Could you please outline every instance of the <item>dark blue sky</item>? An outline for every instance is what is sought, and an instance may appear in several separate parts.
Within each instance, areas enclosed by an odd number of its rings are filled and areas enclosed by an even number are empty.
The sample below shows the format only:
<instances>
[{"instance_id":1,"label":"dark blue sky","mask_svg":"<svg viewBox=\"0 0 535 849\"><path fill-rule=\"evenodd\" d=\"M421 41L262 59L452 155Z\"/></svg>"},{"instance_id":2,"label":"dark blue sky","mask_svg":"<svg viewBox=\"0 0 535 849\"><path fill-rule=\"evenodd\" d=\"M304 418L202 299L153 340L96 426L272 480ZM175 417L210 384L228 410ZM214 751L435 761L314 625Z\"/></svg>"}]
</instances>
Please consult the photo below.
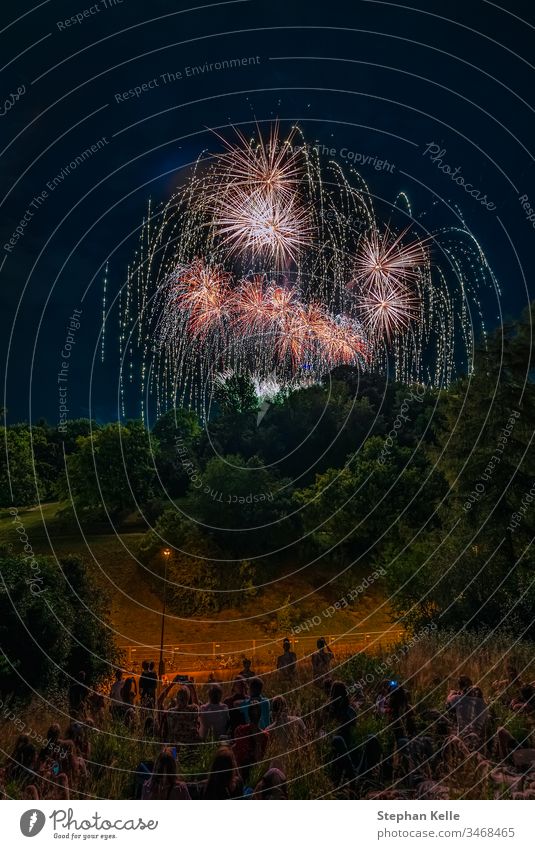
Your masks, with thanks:
<instances>
[{"instance_id":1,"label":"dark blue sky","mask_svg":"<svg viewBox=\"0 0 535 849\"><path fill-rule=\"evenodd\" d=\"M2 230L0 243L2 375L7 371L5 399L10 421L43 417L57 422L57 378L70 315L77 309L82 311L69 364L70 417L91 413L100 420L117 418L117 358L110 324L107 363L91 368L100 329L103 267L109 258L111 295L123 284L149 194L155 202L165 199L180 180L183 167L214 142L209 128L281 119L282 124L299 121L309 140L386 159L396 165L392 173L361 169L376 194L392 200L400 190L409 193L415 211L446 221L444 202L461 208L467 224L483 247L502 287L500 299L489 288L482 305L489 326L502 315L518 315L527 303L532 274L533 224L527 220L529 203L535 209L532 156L534 69L532 63L535 16L531 2L508 2L506 10L483 0L445 3L414 0L406 5L371 1L315 3L291 0L212 3L118 0L50 2L3 6L0 31L2 63L0 101ZM496 209L487 209L439 170L422 152L431 141L447 151L443 160L460 171ZM246 66L189 75L185 69L240 57L256 58ZM68 164L101 139L101 145L75 169ZM123 95L146 84L139 97Z\"/></svg>"}]
</instances>

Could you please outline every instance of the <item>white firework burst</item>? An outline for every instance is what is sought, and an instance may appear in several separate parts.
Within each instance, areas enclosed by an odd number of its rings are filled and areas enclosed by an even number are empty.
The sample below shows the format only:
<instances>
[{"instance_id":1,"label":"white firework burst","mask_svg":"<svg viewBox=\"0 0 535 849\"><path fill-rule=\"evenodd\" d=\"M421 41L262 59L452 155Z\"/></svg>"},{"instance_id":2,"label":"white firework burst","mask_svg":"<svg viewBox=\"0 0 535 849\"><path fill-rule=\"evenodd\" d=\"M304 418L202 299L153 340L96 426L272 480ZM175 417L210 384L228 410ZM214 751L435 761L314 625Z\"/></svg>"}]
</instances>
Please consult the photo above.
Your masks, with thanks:
<instances>
[{"instance_id":1,"label":"white firework burst","mask_svg":"<svg viewBox=\"0 0 535 849\"><path fill-rule=\"evenodd\" d=\"M388 342L395 333L407 330L412 322L418 318L418 298L410 293L406 288L387 280L379 280L365 290L355 298L362 322L368 334L376 338L383 336Z\"/></svg>"},{"instance_id":2,"label":"white firework burst","mask_svg":"<svg viewBox=\"0 0 535 849\"><path fill-rule=\"evenodd\" d=\"M259 190L253 191L238 187L221 196L216 202L214 220L214 231L228 249L230 254L250 254L254 257L262 257L275 262L279 268L290 260L296 262L301 251L311 243L311 230L308 210L300 205L295 197L287 198L278 194Z\"/></svg>"}]
</instances>

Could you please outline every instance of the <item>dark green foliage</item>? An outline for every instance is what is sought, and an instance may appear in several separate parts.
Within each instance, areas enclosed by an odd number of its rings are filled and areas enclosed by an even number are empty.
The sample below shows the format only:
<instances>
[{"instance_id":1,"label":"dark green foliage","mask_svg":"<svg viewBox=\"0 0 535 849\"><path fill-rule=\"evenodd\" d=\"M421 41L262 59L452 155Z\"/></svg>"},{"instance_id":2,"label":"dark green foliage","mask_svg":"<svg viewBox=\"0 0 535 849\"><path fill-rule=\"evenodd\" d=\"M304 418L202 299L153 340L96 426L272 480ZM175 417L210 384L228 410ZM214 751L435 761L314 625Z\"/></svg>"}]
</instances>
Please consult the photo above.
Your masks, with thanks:
<instances>
[{"instance_id":1,"label":"dark green foliage","mask_svg":"<svg viewBox=\"0 0 535 849\"><path fill-rule=\"evenodd\" d=\"M510 322L491 335L476 357L473 373L440 392L421 386L409 387L354 368L338 367L325 381L259 406L249 377L235 374L216 390L209 422L202 427L193 412L172 409L157 421L150 433L139 421L98 427L86 420L69 421L63 434L41 421L31 428L23 423L2 429L12 471L13 501L9 491L5 453L0 464L0 505L29 505L58 493L72 501L80 517L100 516L106 511L119 518L139 507L172 545L186 553L174 553L169 565L182 588L171 591L172 603L189 611L215 609L238 600L234 588L245 582L251 590L255 568L276 569L290 559L299 565L320 555L325 568L360 562L387 569L386 581L395 613L415 625L433 620L449 627L461 623L468 628L493 627L507 611L507 627L532 632L534 565L531 543L535 530L535 455L533 451L535 408L531 341L533 318L528 312L519 321ZM161 541L151 533L146 539L146 556L161 571ZM62 472L66 452L69 480Z\"/></svg>"},{"instance_id":2,"label":"dark green foliage","mask_svg":"<svg viewBox=\"0 0 535 849\"><path fill-rule=\"evenodd\" d=\"M32 455L29 427L25 425L18 425L8 428L0 427L0 438L2 442L2 447L0 451L0 506L9 506L13 504L20 506L31 505L37 501L37 486Z\"/></svg>"},{"instance_id":3,"label":"dark green foliage","mask_svg":"<svg viewBox=\"0 0 535 849\"><path fill-rule=\"evenodd\" d=\"M63 432L41 420L31 427L25 423L19 423L0 429L3 448L0 458L0 506L27 506L35 504L39 501L48 501L56 499L59 493L65 490L64 471L64 454L70 454L77 450L77 439L99 429L97 424L85 418L67 421ZM9 487L8 471L8 461L10 471L12 494Z\"/></svg>"},{"instance_id":4,"label":"dark green foliage","mask_svg":"<svg viewBox=\"0 0 535 849\"><path fill-rule=\"evenodd\" d=\"M243 413L256 413L259 406L253 383L247 375L243 374L234 374L217 386L213 397L224 415L228 414L233 415Z\"/></svg>"},{"instance_id":5,"label":"dark green foliage","mask_svg":"<svg viewBox=\"0 0 535 849\"><path fill-rule=\"evenodd\" d=\"M297 492L295 498L302 507L302 518L306 530L311 532L314 540L321 550L336 550L344 561L372 552L376 554L388 543L404 534L407 528L417 528L433 517L434 506L446 486L440 475L432 474L429 462L423 451L413 451L395 444L387 448L384 439L372 436L361 450L351 457L343 469L331 469L319 476L311 487Z\"/></svg>"},{"instance_id":6,"label":"dark green foliage","mask_svg":"<svg viewBox=\"0 0 535 849\"><path fill-rule=\"evenodd\" d=\"M251 561L232 560L203 529L173 509L169 509L161 516L154 529L145 536L140 553L142 559L153 572L155 588L162 598L165 591L167 603L171 610L182 616L218 611L226 607L241 603L254 594L255 568ZM167 559L162 551L167 547L172 551ZM167 583L164 591L164 578L167 568Z\"/></svg>"},{"instance_id":7,"label":"dark green foliage","mask_svg":"<svg viewBox=\"0 0 535 849\"><path fill-rule=\"evenodd\" d=\"M86 565L77 557L64 558L57 563L48 558L29 555L25 557L0 556L0 646L2 661L2 692L19 692L29 696L29 687L45 690L51 695L67 688L70 682L68 677L82 669L86 671L89 680L94 683L108 673L116 655L110 630L106 626L106 609L102 596L88 576Z\"/></svg>"},{"instance_id":8,"label":"dark green foliage","mask_svg":"<svg viewBox=\"0 0 535 849\"><path fill-rule=\"evenodd\" d=\"M535 562L531 543L535 529L535 498L529 494L535 483L535 457L532 445L535 417L535 387L529 379L531 351L530 320L527 314L522 321L504 328L490 337L487 350L478 353L475 374L460 381L441 397L436 435L437 445L428 452L449 484L448 496L438 508L438 527L427 529L413 541L408 535L402 546L393 546L389 552L388 580L395 608L415 624L434 618L442 626L509 628L519 637L525 632L534 635L533 610L535 603Z\"/></svg>"},{"instance_id":9,"label":"dark green foliage","mask_svg":"<svg viewBox=\"0 0 535 849\"><path fill-rule=\"evenodd\" d=\"M292 477L299 486L314 479L314 475L329 468L342 466L348 454L354 452L370 434L383 433L384 425L382 417L378 416L366 398L355 398L344 383L336 381L326 387L314 386L292 393L284 402L270 407L258 428L257 443L258 453L269 463L276 464L281 474Z\"/></svg>"},{"instance_id":10,"label":"dark green foliage","mask_svg":"<svg viewBox=\"0 0 535 849\"><path fill-rule=\"evenodd\" d=\"M90 436L80 437L77 442L77 451L68 458L68 479L65 483L63 497L72 499L77 509L93 516L108 513L114 515L133 510L150 499L154 493L155 473L153 452L157 450L157 439L150 440L148 432L140 422L130 421L123 425L118 423L106 425Z\"/></svg>"},{"instance_id":11,"label":"dark green foliage","mask_svg":"<svg viewBox=\"0 0 535 849\"><path fill-rule=\"evenodd\" d=\"M204 533L208 532L218 539L220 545L236 552L259 553L279 545L292 536L293 522L286 518L293 510L289 483L264 466L260 457L252 457L247 460L238 455L229 455L211 459L202 473L190 486L189 505L193 519L202 525Z\"/></svg>"},{"instance_id":12,"label":"dark green foliage","mask_svg":"<svg viewBox=\"0 0 535 849\"><path fill-rule=\"evenodd\" d=\"M157 421L152 430L151 439L157 441L153 447L155 463L161 488L171 497L177 497L185 494L190 480L181 461L186 452L195 457L197 444L202 432L197 416L191 411L179 408L167 412Z\"/></svg>"}]
</instances>

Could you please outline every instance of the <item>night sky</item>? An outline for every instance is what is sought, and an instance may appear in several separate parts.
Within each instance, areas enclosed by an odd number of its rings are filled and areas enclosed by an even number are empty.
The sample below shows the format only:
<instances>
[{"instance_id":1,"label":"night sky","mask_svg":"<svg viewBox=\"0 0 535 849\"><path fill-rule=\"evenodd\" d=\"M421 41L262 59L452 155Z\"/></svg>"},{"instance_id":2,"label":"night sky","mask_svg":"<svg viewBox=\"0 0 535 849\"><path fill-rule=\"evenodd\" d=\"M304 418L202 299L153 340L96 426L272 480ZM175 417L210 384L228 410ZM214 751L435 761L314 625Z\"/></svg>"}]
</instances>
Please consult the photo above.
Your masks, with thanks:
<instances>
[{"instance_id":1,"label":"night sky","mask_svg":"<svg viewBox=\"0 0 535 849\"><path fill-rule=\"evenodd\" d=\"M69 363L70 417L91 415L100 421L117 419L118 359L116 314L108 319L104 366L99 354L104 267L109 262L108 301L112 301L122 285L139 238L139 228L150 196L154 204L166 199L202 150L219 148L211 129L230 134L232 125L248 131L278 118L285 130L297 121L310 141L334 149L341 162L350 150L371 158L359 168L375 194L390 204L400 190L409 194L415 215L453 224L458 211L483 248L499 282L501 295L489 288L481 300L487 327L520 313L533 295L531 259L535 224L535 189L533 178L534 4L510 0L506 8L481 0L448 3L418 0L406 5L375 0L313 3L293 0L237 0L215 3L116 0L47 2L2 5L1 169L2 196L0 276L3 401L10 421L58 418L57 379L71 315L79 316ZM439 146L447 163L480 193L472 198L424 153L430 143ZM210 70L210 63L249 59L239 67ZM92 145L94 150L74 170L69 164ZM369 163L374 159L391 162L393 169L376 170Z\"/></svg>"}]
</instances>

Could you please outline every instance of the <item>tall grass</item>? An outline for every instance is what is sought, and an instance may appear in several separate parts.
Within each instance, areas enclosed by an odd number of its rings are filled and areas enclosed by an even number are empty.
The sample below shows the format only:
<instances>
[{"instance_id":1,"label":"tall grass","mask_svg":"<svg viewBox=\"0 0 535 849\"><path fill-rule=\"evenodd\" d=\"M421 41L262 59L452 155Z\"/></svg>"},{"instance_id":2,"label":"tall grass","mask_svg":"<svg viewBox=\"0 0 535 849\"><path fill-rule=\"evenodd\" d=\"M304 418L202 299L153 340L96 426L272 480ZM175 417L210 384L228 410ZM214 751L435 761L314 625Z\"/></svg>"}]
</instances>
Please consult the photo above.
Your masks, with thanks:
<instances>
[{"instance_id":1,"label":"tall grass","mask_svg":"<svg viewBox=\"0 0 535 849\"><path fill-rule=\"evenodd\" d=\"M532 730L525 718L512 712L504 701L496 698L493 683L507 677L507 667L514 665L523 681L535 680L535 647L528 643L515 643L508 635L449 633L434 631L407 649L407 643L357 655L338 667L335 675L350 684L364 680L365 705L357 720L357 745L371 734L379 735L386 749L391 748L392 738L372 709L378 686L384 678L393 677L409 689L413 705L420 716L430 708L443 709L448 691L454 686L459 675L468 675L487 697L495 725L505 725L517 739L526 739ZM326 798L345 795L334 788L325 767L329 758L329 737L323 734L325 698L320 688L310 682L287 694L288 688L276 673L265 678L267 694L272 696L285 691L291 712L303 716L308 730L306 744L278 758L277 762L287 774L290 798L302 799ZM91 747L88 779L78 788L80 797L128 799L134 796L135 771L140 763L154 761L161 745L157 740L143 739L141 728L131 730L107 716L99 726L88 730ZM15 709L19 722L7 721L0 710L0 743L5 759L12 749L18 733L34 729L44 737L47 727L54 721L66 726L65 711L43 710L41 702ZM494 793L478 772L476 758L470 758L457 767L450 788L451 798L487 798ZM186 781L202 780L207 774L217 743L179 750L179 770ZM270 764L269 749L267 760L252 771L251 784L258 780ZM7 788L9 794L20 799L23 794L22 787L12 783Z\"/></svg>"}]
</instances>

